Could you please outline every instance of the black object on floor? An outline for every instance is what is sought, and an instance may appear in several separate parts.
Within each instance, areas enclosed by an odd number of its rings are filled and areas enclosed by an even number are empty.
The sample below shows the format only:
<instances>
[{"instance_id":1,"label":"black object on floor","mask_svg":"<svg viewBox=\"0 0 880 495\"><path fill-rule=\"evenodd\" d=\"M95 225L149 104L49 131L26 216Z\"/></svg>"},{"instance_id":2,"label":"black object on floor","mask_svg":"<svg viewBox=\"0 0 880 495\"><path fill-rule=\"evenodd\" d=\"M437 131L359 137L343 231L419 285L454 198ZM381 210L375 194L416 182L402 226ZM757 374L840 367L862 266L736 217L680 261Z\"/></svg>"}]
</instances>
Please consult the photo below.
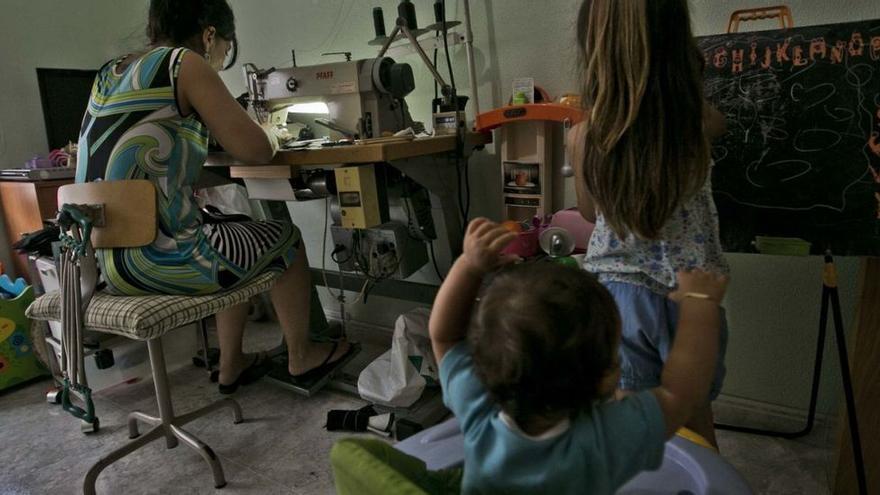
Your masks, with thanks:
<instances>
[{"instance_id":1,"label":"black object on floor","mask_svg":"<svg viewBox=\"0 0 880 495\"><path fill-rule=\"evenodd\" d=\"M369 418L378 414L371 405L367 405L357 410L330 410L327 414L327 420L325 426L328 431L337 431L366 432L369 422Z\"/></svg>"}]
</instances>

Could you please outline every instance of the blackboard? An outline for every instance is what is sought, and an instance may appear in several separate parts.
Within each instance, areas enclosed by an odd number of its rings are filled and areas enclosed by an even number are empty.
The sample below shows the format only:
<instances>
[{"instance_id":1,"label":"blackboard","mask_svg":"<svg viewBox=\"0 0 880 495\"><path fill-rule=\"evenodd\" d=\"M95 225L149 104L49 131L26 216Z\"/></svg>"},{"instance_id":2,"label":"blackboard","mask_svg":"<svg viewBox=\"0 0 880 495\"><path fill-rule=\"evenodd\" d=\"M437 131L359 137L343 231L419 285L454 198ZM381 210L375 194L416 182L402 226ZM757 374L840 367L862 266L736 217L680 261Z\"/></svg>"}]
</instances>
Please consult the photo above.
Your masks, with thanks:
<instances>
[{"instance_id":1,"label":"blackboard","mask_svg":"<svg viewBox=\"0 0 880 495\"><path fill-rule=\"evenodd\" d=\"M812 243L811 253L818 254L829 248L837 255L880 255L880 20L702 37L697 39L706 61L705 96L727 117L728 133L713 143L712 152L716 163L712 175L715 202L719 211L722 243L726 251L755 252L753 241L759 235L802 238Z\"/></svg>"}]
</instances>

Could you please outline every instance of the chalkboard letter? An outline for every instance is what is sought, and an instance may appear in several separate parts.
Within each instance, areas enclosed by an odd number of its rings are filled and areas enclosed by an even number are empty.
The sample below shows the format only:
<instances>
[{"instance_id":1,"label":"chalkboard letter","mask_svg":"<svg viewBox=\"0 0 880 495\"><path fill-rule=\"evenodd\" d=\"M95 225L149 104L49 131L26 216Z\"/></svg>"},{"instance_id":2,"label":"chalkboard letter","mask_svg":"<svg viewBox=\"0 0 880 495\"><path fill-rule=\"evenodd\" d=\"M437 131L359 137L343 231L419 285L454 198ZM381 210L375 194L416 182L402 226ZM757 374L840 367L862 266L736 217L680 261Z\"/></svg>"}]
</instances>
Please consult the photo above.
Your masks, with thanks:
<instances>
[{"instance_id":1,"label":"chalkboard letter","mask_svg":"<svg viewBox=\"0 0 880 495\"><path fill-rule=\"evenodd\" d=\"M735 74L743 71L743 67L744 49L739 49L737 50L732 50L732 73Z\"/></svg>"},{"instance_id":2,"label":"chalkboard letter","mask_svg":"<svg viewBox=\"0 0 880 495\"><path fill-rule=\"evenodd\" d=\"M756 41L752 41L750 47L750 65L753 66L756 64L757 58L758 57L756 47L757 49L757 43ZM880 37L878 37L878 42L880 42ZM880 48L878 48L878 51L880 51Z\"/></svg>"},{"instance_id":3,"label":"chalkboard letter","mask_svg":"<svg viewBox=\"0 0 880 495\"><path fill-rule=\"evenodd\" d=\"M810 50L809 55L811 60L815 61L817 55L820 55L820 58L823 59L827 56L827 44L824 37L813 39L810 45Z\"/></svg>"},{"instance_id":4,"label":"chalkboard letter","mask_svg":"<svg viewBox=\"0 0 880 495\"><path fill-rule=\"evenodd\" d=\"M793 64L796 66L802 66L807 64L808 62L803 56L803 49L800 45L796 45L793 49Z\"/></svg>"},{"instance_id":5,"label":"chalkboard letter","mask_svg":"<svg viewBox=\"0 0 880 495\"><path fill-rule=\"evenodd\" d=\"M846 48L847 43L839 39L836 44L832 49L831 58L831 62L835 64L842 63L843 59L844 51Z\"/></svg>"},{"instance_id":6,"label":"chalkboard letter","mask_svg":"<svg viewBox=\"0 0 880 495\"><path fill-rule=\"evenodd\" d=\"M787 52L790 44L790 38L788 38L782 43L777 43L776 55L777 61L780 65L783 61L790 61L790 59Z\"/></svg>"},{"instance_id":7,"label":"chalkboard letter","mask_svg":"<svg viewBox=\"0 0 880 495\"><path fill-rule=\"evenodd\" d=\"M851 57L862 56L864 48L864 43L860 32L853 32L851 40L849 44L849 53Z\"/></svg>"},{"instance_id":8,"label":"chalkboard letter","mask_svg":"<svg viewBox=\"0 0 880 495\"><path fill-rule=\"evenodd\" d=\"M721 69L726 66L728 58L727 57L727 48L721 47L716 50L713 63L716 69Z\"/></svg>"},{"instance_id":9,"label":"chalkboard letter","mask_svg":"<svg viewBox=\"0 0 880 495\"><path fill-rule=\"evenodd\" d=\"M880 36L873 36L871 39L871 49L870 56L873 61L877 61L880 57Z\"/></svg>"},{"instance_id":10,"label":"chalkboard letter","mask_svg":"<svg viewBox=\"0 0 880 495\"><path fill-rule=\"evenodd\" d=\"M765 54L764 59L761 64L762 69L768 69L771 65L772 55L772 51L771 49L768 45L765 49Z\"/></svg>"}]
</instances>

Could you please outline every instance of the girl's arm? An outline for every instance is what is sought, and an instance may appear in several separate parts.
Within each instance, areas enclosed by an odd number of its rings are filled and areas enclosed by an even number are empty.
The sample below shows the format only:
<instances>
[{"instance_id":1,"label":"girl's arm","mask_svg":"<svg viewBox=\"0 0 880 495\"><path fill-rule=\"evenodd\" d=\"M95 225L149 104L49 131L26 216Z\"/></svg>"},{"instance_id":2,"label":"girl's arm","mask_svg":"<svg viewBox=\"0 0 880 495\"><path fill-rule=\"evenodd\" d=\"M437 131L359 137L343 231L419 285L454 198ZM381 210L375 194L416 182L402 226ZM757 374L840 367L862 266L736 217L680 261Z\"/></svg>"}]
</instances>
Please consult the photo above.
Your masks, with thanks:
<instances>
[{"instance_id":1,"label":"girl's arm","mask_svg":"<svg viewBox=\"0 0 880 495\"><path fill-rule=\"evenodd\" d=\"M276 148L270 140L269 135L256 123L248 115L231 94L215 70L200 56L190 51L184 54L177 83L178 99L181 113L187 115L193 111L197 112L202 121L224 149L236 158L245 162L260 164L270 162Z\"/></svg>"},{"instance_id":2,"label":"girl's arm","mask_svg":"<svg viewBox=\"0 0 880 495\"><path fill-rule=\"evenodd\" d=\"M567 142L566 145L569 152L569 156L575 173L575 189L578 209L584 219L592 223L596 223L596 211L595 204L592 197L587 190L583 170L584 154L585 130L583 122L575 125L570 129L566 138Z\"/></svg>"},{"instance_id":3,"label":"girl's arm","mask_svg":"<svg viewBox=\"0 0 880 495\"><path fill-rule=\"evenodd\" d=\"M725 116L707 101L704 101L703 112L703 124L704 130L710 142L723 135L727 130Z\"/></svg>"},{"instance_id":4,"label":"girl's arm","mask_svg":"<svg viewBox=\"0 0 880 495\"><path fill-rule=\"evenodd\" d=\"M500 255L501 250L517 236L500 225L483 218L477 218L470 222L465 235L463 254L456 261L441 286L434 303L429 323L429 331L433 349L438 365L449 349L466 338L474 303L484 276L499 267L517 260L515 256Z\"/></svg>"}]
</instances>

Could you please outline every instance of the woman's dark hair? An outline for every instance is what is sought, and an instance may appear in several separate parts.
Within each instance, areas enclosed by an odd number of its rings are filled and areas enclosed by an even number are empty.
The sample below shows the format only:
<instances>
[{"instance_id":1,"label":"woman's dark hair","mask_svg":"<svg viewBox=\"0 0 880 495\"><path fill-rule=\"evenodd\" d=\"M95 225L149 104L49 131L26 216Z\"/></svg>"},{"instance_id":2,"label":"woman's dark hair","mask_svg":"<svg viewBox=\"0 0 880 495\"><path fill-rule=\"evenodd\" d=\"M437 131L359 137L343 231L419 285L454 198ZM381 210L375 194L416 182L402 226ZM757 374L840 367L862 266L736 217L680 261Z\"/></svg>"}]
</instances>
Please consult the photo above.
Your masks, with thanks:
<instances>
[{"instance_id":1,"label":"woman's dark hair","mask_svg":"<svg viewBox=\"0 0 880 495\"><path fill-rule=\"evenodd\" d=\"M155 44L161 41L166 41L182 46L192 41L195 36L200 36L203 30L210 26L214 26L217 35L232 44L232 54L224 70L233 66L237 60L238 46L235 30L235 21L233 12L226 0L151 0L149 10L149 19L147 29L147 35L150 43Z\"/></svg>"},{"instance_id":2,"label":"woman's dark hair","mask_svg":"<svg viewBox=\"0 0 880 495\"><path fill-rule=\"evenodd\" d=\"M590 273L548 261L515 266L500 273L493 281L483 296L476 313L469 336L476 371L494 400L522 426L535 417L557 417L561 415L573 415L586 410L599 398L601 380L615 367L620 319L615 302L609 292Z\"/></svg>"}]
</instances>

